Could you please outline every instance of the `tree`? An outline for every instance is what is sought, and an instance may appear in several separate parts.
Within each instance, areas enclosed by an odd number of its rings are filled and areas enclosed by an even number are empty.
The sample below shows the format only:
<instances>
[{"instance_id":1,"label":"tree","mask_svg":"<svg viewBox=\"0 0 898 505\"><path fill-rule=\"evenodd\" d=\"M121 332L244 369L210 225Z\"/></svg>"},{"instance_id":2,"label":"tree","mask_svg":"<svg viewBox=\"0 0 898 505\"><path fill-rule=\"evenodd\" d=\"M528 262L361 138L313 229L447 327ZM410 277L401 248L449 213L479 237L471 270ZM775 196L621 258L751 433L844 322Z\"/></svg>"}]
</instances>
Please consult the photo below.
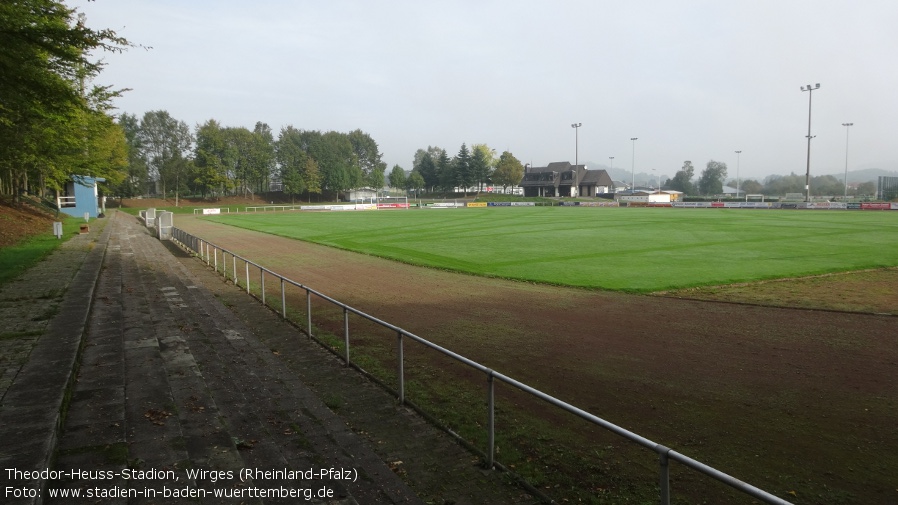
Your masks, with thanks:
<instances>
[{"instance_id":1,"label":"tree","mask_svg":"<svg viewBox=\"0 0 898 505\"><path fill-rule=\"evenodd\" d=\"M789 176L773 175L767 177L764 182L763 194L768 195L777 195L782 196L788 193L804 193L804 185L805 181L803 176L799 176L792 172Z\"/></svg>"},{"instance_id":2,"label":"tree","mask_svg":"<svg viewBox=\"0 0 898 505\"><path fill-rule=\"evenodd\" d=\"M763 189L763 185L759 182L755 180L751 179L743 180L740 184L740 189L747 194L760 194Z\"/></svg>"},{"instance_id":3,"label":"tree","mask_svg":"<svg viewBox=\"0 0 898 505\"><path fill-rule=\"evenodd\" d=\"M139 121L136 115L124 113L119 117L118 122L123 131L127 148L128 168L124 179L117 189L118 194L123 197L132 197L143 194L146 190L147 170L145 159L141 156L142 146L139 136Z\"/></svg>"},{"instance_id":4,"label":"tree","mask_svg":"<svg viewBox=\"0 0 898 505\"><path fill-rule=\"evenodd\" d=\"M417 198L418 191L422 190L425 186L425 182L424 179L418 171L412 171L406 181L406 189L410 191L414 190Z\"/></svg>"},{"instance_id":5,"label":"tree","mask_svg":"<svg viewBox=\"0 0 898 505\"><path fill-rule=\"evenodd\" d=\"M194 160L193 182L204 198L209 194L223 194L234 186L228 172L237 155L234 147L227 137L225 129L214 119L210 119L205 123L197 127Z\"/></svg>"},{"instance_id":6,"label":"tree","mask_svg":"<svg viewBox=\"0 0 898 505\"><path fill-rule=\"evenodd\" d=\"M225 140L230 145L233 150L234 155L228 168L228 176L233 183L234 187L246 197L248 190L248 184L253 172L251 159L252 155L253 137L251 132L246 127L228 127L224 129Z\"/></svg>"},{"instance_id":7,"label":"tree","mask_svg":"<svg viewBox=\"0 0 898 505\"><path fill-rule=\"evenodd\" d=\"M274 141L271 129L266 123L257 122L252 132L246 156L246 168L245 172L247 184L257 189L253 191L263 192L268 189L268 183L275 166Z\"/></svg>"},{"instance_id":8,"label":"tree","mask_svg":"<svg viewBox=\"0 0 898 505\"><path fill-rule=\"evenodd\" d=\"M78 156L80 163L73 163L73 167L80 173L106 179L105 185L116 186L124 180L128 164L128 146L123 129L110 115L94 110L84 113L85 118L82 130L84 138L82 155Z\"/></svg>"},{"instance_id":9,"label":"tree","mask_svg":"<svg viewBox=\"0 0 898 505\"><path fill-rule=\"evenodd\" d=\"M723 182L727 173L726 163L710 160L701 174L699 178L698 185L699 192L704 195L717 195L723 193Z\"/></svg>"},{"instance_id":10,"label":"tree","mask_svg":"<svg viewBox=\"0 0 898 505\"><path fill-rule=\"evenodd\" d=\"M668 179L666 184L671 190L678 191L688 194L693 194L695 189L691 179L694 177L694 168L691 161L685 161L683 167L675 175L672 179Z\"/></svg>"},{"instance_id":11,"label":"tree","mask_svg":"<svg viewBox=\"0 0 898 505\"><path fill-rule=\"evenodd\" d=\"M102 64L88 57L94 50L119 52L131 46L127 40L118 36L111 30L93 30L86 26L84 17L60 2L49 0L23 0L0 3L0 127L0 191L18 195L17 189L27 189L30 177L58 188L71 173L72 167L92 167L98 172L101 168L114 178L117 168L98 163L112 151L97 157L97 150L110 148L121 140L108 113L111 99L120 95L123 91L111 91L109 87L94 87L88 90L86 84L102 70Z\"/></svg>"},{"instance_id":12,"label":"tree","mask_svg":"<svg viewBox=\"0 0 898 505\"><path fill-rule=\"evenodd\" d=\"M184 165L173 161L177 157L185 158L186 152L190 149L193 139L188 126L182 121L174 120L167 111L158 110L145 113L141 121L140 130L140 137L144 155L151 177L161 182L163 198L167 196L168 185L173 185L175 189L175 205L179 206L179 194L182 172Z\"/></svg>"},{"instance_id":13,"label":"tree","mask_svg":"<svg viewBox=\"0 0 898 505\"><path fill-rule=\"evenodd\" d=\"M495 184L502 186L504 191L510 186L517 186L521 181L524 174L524 168L520 161L510 152L504 151L501 155L494 171L492 175L492 179Z\"/></svg>"},{"instance_id":14,"label":"tree","mask_svg":"<svg viewBox=\"0 0 898 505\"><path fill-rule=\"evenodd\" d=\"M471 158L470 153L465 143L463 143L457 155L453 160L452 165L452 178L454 185L462 188L465 195L468 187L472 185L474 181L472 176L471 167Z\"/></svg>"},{"instance_id":15,"label":"tree","mask_svg":"<svg viewBox=\"0 0 898 505\"><path fill-rule=\"evenodd\" d=\"M491 174L496 162L495 155L495 150L490 148L485 144L476 144L472 146L471 165L471 173L473 181L477 183L481 192L484 184L489 182Z\"/></svg>"},{"instance_id":16,"label":"tree","mask_svg":"<svg viewBox=\"0 0 898 505\"><path fill-rule=\"evenodd\" d=\"M321 191L321 175L316 161L309 156L306 160L303 170L303 181L306 187L306 190L309 194L309 202L311 202L311 195L316 194L320 195Z\"/></svg>"},{"instance_id":17,"label":"tree","mask_svg":"<svg viewBox=\"0 0 898 505\"><path fill-rule=\"evenodd\" d=\"M876 194L876 184L868 181L858 185L855 194L857 196L872 196Z\"/></svg>"},{"instance_id":18,"label":"tree","mask_svg":"<svg viewBox=\"0 0 898 505\"><path fill-rule=\"evenodd\" d=\"M422 188L428 188L432 191L439 183L436 161L430 153L425 152L418 167L413 169L413 173L418 173L424 182Z\"/></svg>"},{"instance_id":19,"label":"tree","mask_svg":"<svg viewBox=\"0 0 898 505\"><path fill-rule=\"evenodd\" d=\"M437 177L439 182L438 185L442 190L447 192L451 191L456 184L456 180L453 171L454 165L448 156L445 150L441 150L439 157L435 160Z\"/></svg>"},{"instance_id":20,"label":"tree","mask_svg":"<svg viewBox=\"0 0 898 505\"><path fill-rule=\"evenodd\" d=\"M440 181L438 163L440 159L445 153L443 149L436 146L428 146L427 150L422 149L418 149L415 154L412 169L413 172L418 172L425 182L423 188L428 188L432 191L440 185Z\"/></svg>"},{"instance_id":21,"label":"tree","mask_svg":"<svg viewBox=\"0 0 898 505\"><path fill-rule=\"evenodd\" d=\"M843 181L838 179L833 175L813 176L810 182L811 194L817 196L828 196L843 195L845 191L845 187Z\"/></svg>"},{"instance_id":22,"label":"tree","mask_svg":"<svg viewBox=\"0 0 898 505\"><path fill-rule=\"evenodd\" d=\"M367 178L368 184L374 190L379 192L385 185L385 174L383 166L377 166L369 173Z\"/></svg>"},{"instance_id":23,"label":"tree","mask_svg":"<svg viewBox=\"0 0 898 505\"><path fill-rule=\"evenodd\" d=\"M405 172L399 165L394 165L390 173L389 178L389 185L393 188L405 188L407 179Z\"/></svg>"},{"instance_id":24,"label":"tree","mask_svg":"<svg viewBox=\"0 0 898 505\"><path fill-rule=\"evenodd\" d=\"M296 195L301 195L307 188L307 177L305 172L308 168L308 161L313 161L303 148L304 144L303 133L289 125L281 129L279 137L275 145L275 156L280 169L280 178L283 185L283 193L292 196L294 203Z\"/></svg>"},{"instance_id":25,"label":"tree","mask_svg":"<svg viewBox=\"0 0 898 505\"><path fill-rule=\"evenodd\" d=\"M322 189L334 192L334 197L338 200L340 193L357 186L361 178L361 172L355 159L355 153L347 134L331 131L324 134L309 146L309 154L317 163L321 173Z\"/></svg>"},{"instance_id":26,"label":"tree","mask_svg":"<svg viewBox=\"0 0 898 505\"><path fill-rule=\"evenodd\" d=\"M386 166L381 160L381 155L379 152L377 143L366 133L358 129L348 133L348 137L354 151L356 163L361 173L365 178L369 178L372 172L379 169L385 172Z\"/></svg>"}]
</instances>

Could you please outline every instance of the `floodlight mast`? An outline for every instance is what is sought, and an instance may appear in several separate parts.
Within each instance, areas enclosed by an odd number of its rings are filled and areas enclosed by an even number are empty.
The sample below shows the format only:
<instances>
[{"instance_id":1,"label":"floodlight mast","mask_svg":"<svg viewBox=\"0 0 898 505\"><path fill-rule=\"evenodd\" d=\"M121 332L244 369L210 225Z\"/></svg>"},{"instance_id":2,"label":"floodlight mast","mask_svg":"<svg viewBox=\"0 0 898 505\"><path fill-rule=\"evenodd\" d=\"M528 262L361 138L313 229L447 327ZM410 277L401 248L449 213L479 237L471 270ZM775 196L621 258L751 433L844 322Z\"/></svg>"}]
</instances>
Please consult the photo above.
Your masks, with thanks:
<instances>
[{"instance_id":1,"label":"floodlight mast","mask_svg":"<svg viewBox=\"0 0 898 505\"><path fill-rule=\"evenodd\" d=\"M807 138L808 140L807 163L806 178L806 202L810 202L810 188L809 184L810 170L810 161L811 139L815 137L811 135L811 114L812 92L815 90L820 88L820 84L816 83L813 87L809 84L801 87L802 92L807 91L809 92L809 109L808 132Z\"/></svg>"},{"instance_id":2,"label":"floodlight mast","mask_svg":"<svg viewBox=\"0 0 898 505\"><path fill-rule=\"evenodd\" d=\"M735 152L737 155L737 178L736 183L737 181L736 192L736 196L737 200L739 198L740 180L739 176L740 156L742 151L740 150L736 150Z\"/></svg>"},{"instance_id":3,"label":"floodlight mast","mask_svg":"<svg viewBox=\"0 0 898 505\"><path fill-rule=\"evenodd\" d=\"M631 191L635 191L635 142L639 138L634 137L630 139L633 143L631 159L631 167L632 179L631 183L632 183Z\"/></svg>"},{"instance_id":4,"label":"floodlight mast","mask_svg":"<svg viewBox=\"0 0 898 505\"><path fill-rule=\"evenodd\" d=\"M579 129L582 125L582 123L574 123L570 126L575 129L575 156L574 177L572 189L571 193L571 197L579 196L579 191L577 178L578 154L578 133ZM574 194L576 191L576 195Z\"/></svg>"},{"instance_id":5,"label":"floodlight mast","mask_svg":"<svg viewBox=\"0 0 898 505\"><path fill-rule=\"evenodd\" d=\"M846 127L846 144L845 167L844 190L844 199L847 200L848 185L847 181L848 163L848 151L849 131L850 127L854 125L854 123L842 123L841 125Z\"/></svg>"}]
</instances>

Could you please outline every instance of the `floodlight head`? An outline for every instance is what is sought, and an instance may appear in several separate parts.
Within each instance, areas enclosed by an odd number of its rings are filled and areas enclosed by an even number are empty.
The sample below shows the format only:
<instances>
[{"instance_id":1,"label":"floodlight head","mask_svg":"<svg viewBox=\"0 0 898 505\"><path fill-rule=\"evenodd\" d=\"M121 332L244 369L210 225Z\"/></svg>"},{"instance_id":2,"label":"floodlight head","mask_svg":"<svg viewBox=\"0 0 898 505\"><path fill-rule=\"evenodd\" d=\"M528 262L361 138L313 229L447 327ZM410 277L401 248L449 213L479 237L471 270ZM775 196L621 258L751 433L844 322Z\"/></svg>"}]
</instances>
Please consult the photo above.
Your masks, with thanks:
<instances>
[{"instance_id":1,"label":"floodlight head","mask_svg":"<svg viewBox=\"0 0 898 505\"><path fill-rule=\"evenodd\" d=\"M815 89L819 89L820 88L820 84L818 83L817 84L816 82Z\"/></svg>"},{"instance_id":2,"label":"floodlight head","mask_svg":"<svg viewBox=\"0 0 898 505\"><path fill-rule=\"evenodd\" d=\"M638 139L639 138L634 138L636 137L632 138L629 140L634 141Z\"/></svg>"}]
</instances>

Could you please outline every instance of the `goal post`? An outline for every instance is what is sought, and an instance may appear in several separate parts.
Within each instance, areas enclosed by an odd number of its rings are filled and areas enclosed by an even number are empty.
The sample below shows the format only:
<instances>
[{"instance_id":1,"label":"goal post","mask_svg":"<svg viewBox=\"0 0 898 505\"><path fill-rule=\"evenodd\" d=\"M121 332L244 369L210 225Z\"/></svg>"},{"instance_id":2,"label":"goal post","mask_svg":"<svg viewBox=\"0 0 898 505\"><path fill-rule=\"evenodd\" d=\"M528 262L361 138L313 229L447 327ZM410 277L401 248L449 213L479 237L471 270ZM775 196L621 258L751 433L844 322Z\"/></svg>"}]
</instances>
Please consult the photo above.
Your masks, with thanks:
<instances>
[{"instance_id":1,"label":"goal post","mask_svg":"<svg viewBox=\"0 0 898 505\"><path fill-rule=\"evenodd\" d=\"M377 209L409 209L408 198L407 196L385 196L377 198Z\"/></svg>"}]
</instances>

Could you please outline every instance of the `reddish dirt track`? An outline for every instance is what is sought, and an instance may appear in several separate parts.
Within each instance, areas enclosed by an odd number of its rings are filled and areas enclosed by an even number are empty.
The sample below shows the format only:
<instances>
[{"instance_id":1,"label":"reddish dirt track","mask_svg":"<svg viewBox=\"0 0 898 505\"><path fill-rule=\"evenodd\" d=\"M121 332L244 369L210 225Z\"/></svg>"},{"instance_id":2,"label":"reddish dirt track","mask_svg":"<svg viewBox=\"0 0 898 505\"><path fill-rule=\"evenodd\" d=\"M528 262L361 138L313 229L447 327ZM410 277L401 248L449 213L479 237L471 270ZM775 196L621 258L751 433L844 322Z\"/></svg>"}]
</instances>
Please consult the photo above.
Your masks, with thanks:
<instances>
[{"instance_id":1,"label":"reddish dirt track","mask_svg":"<svg viewBox=\"0 0 898 505\"><path fill-rule=\"evenodd\" d=\"M177 227L252 259L277 272L533 386L606 419L777 494L789 493L794 503L898 503L898 455L898 317L779 308L570 289L475 277L417 267L179 216ZM477 333L491 336L478 341L457 336L476 325Z\"/></svg>"}]
</instances>

